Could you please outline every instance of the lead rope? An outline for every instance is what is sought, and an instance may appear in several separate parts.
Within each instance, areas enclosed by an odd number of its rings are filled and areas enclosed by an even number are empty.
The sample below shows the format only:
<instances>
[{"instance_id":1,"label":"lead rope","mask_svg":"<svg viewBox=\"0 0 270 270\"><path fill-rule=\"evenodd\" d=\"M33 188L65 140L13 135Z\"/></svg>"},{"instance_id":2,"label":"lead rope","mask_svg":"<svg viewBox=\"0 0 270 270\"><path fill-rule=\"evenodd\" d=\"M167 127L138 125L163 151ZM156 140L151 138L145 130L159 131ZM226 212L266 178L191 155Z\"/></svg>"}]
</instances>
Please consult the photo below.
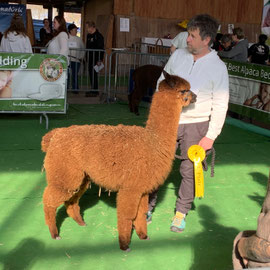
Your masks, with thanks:
<instances>
[{"instance_id":1,"label":"lead rope","mask_svg":"<svg viewBox=\"0 0 270 270\"><path fill-rule=\"evenodd\" d=\"M214 172L215 160L216 152L213 146L212 148L212 152L211 167L211 177L214 177Z\"/></svg>"}]
</instances>

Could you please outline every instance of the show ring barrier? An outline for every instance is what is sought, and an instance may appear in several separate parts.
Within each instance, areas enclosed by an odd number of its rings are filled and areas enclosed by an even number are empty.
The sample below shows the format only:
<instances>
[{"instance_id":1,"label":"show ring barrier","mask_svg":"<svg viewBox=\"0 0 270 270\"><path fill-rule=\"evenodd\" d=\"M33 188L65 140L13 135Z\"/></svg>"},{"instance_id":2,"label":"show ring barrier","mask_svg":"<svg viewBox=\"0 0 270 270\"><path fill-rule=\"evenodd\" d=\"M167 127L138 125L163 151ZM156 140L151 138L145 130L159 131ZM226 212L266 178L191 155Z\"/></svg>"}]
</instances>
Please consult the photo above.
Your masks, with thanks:
<instances>
[{"instance_id":1,"label":"show ring barrier","mask_svg":"<svg viewBox=\"0 0 270 270\"><path fill-rule=\"evenodd\" d=\"M0 74L1 78L0 91L0 113L36 113L41 114L40 120L42 123L42 115L46 120L46 128L48 128L48 113L55 113L65 114L67 109L67 91L96 92L103 101L108 102L113 102L117 100L127 100L128 95L133 89L132 73L138 67L151 64L164 67L169 58L169 54L160 54L146 53L135 51L128 49L112 49L109 55L105 50L71 49L80 53L83 57L78 74L78 89L71 89L72 72L68 66L67 60L64 56L56 55L47 55L45 48L39 47L34 47L35 54L4 53L0 53ZM223 59L227 67L229 75L229 83L230 93L229 110L245 117L249 118L251 122L255 120L263 123L270 124L270 67L259 65L239 62ZM104 67L97 73L98 85L98 89L93 89L93 83L90 78L94 76L94 70L89 71L89 66L93 66L95 63L94 59L101 57L103 53L103 61ZM149 101L155 89L150 89L145 97Z\"/></svg>"}]
</instances>

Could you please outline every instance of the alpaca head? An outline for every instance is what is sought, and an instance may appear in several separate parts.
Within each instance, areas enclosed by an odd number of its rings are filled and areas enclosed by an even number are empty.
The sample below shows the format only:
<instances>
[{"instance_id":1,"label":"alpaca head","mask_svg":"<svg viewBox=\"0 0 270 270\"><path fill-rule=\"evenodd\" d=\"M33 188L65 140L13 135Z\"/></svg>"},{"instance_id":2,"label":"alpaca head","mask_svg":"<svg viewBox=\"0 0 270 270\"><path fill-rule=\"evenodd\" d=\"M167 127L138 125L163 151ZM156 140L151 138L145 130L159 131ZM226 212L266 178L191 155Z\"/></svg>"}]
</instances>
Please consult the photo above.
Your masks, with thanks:
<instances>
[{"instance_id":1,"label":"alpaca head","mask_svg":"<svg viewBox=\"0 0 270 270\"><path fill-rule=\"evenodd\" d=\"M180 99L182 103L182 106L187 106L191 103L197 102L196 101L196 96L190 89L190 84L184 79L178 76L169 74L164 70L163 69L163 74L165 78L159 85L159 92L161 92L165 91L170 94L175 95L175 98Z\"/></svg>"}]
</instances>

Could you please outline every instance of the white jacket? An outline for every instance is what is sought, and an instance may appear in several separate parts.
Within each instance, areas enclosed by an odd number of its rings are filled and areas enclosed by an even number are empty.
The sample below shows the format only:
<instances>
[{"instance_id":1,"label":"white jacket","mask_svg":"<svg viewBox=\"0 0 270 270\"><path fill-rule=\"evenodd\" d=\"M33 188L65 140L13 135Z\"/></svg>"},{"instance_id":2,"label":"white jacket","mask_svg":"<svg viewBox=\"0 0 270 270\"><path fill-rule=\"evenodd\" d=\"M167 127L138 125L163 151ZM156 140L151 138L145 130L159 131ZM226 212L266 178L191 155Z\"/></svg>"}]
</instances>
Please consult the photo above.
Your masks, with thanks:
<instances>
[{"instance_id":1,"label":"white jacket","mask_svg":"<svg viewBox=\"0 0 270 270\"><path fill-rule=\"evenodd\" d=\"M66 56L68 60L69 51L68 44L68 34L65 32L60 32L58 35L48 42L47 47L47 54L58 54Z\"/></svg>"},{"instance_id":2,"label":"white jacket","mask_svg":"<svg viewBox=\"0 0 270 270\"><path fill-rule=\"evenodd\" d=\"M186 31L182 31L184 32L180 32L172 41L172 45L176 48L179 49L183 49L187 47L187 41L186 41L188 36L188 32Z\"/></svg>"},{"instance_id":3,"label":"white jacket","mask_svg":"<svg viewBox=\"0 0 270 270\"><path fill-rule=\"evenodd\" d=\"M70 61L75 62L79 62L84 58L85 54L85 46L83 42L80 37L76 36L69 35L68 44L70 51L69 55L70 57ZM82 49L84 50L81 50Z\"/></svg>"},{"instance_id":4,"label":"white jacket","mask_svg":"<svg viewBox=\"0 0 270 270\"><path fill-rule=\"evenodd\" d=\"M224 123L228 106L229 96L229 82L227 69L224 63L217 55L216 51L212 50L209 53L195 61L192 54L185 49L179 49L174 52L169 59L164 69L170 74L179 76L187 80L191 84L191 89L197 96L197 101L184 108L183 109L180 118L180 124L184 124L202 122L209 120L209 128L206 137L215 140L220 133ZM157 83L157 86L164 77L162 73Z\"/></svg>"},{"instance_id":5,"label":"white jacket","mask_svg":"<svg viewBox=\"0 0 270 270\"><path fill-rule=\"evenodd\" d=\"M3 36L2 39L0 49L0 51L5 52L9 52L28 53L32 53L32 47L30 41L28 37L21 34L17 34L16 32L9 32L7 35L7 37Z\"/></svg>"}]
</instances>

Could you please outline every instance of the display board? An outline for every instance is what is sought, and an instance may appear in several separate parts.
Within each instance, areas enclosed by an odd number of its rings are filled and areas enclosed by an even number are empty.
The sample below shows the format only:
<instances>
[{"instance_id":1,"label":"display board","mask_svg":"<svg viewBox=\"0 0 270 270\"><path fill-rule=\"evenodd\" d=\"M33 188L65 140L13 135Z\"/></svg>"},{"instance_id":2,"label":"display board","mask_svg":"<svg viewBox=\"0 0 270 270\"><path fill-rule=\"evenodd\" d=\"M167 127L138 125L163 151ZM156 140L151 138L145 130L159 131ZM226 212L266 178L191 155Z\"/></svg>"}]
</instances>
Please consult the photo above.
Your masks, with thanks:
<instances>
[{"instance_id":1,"label":"display board","mask_svg":"<svg viewBox=\"0 0 270 270\"><path fill-rule=\"evenodd\" d=\"M0 53L0 112L14 112L37 113L66 113L67 60L65 56L59 55L35 54L7 53Z\"/></svg>"},{"instance_id":2,"label":"display board","mask_svg":"<svg viewBox=\"0 0 270 270\"><path fill-rule=\"evenodd\" d=\"M26 7L25 5L15 4L8 4L0 3L0 32L3 33L4 33L6 29L10 26L10 23L14 13L16 12L20 14L21 15L26 27Z\"/></svg>"},{"instance_id":3,"label":"display board","mask_svg":"<svg viewBox=\"0 0 270 270\"><path fill-rule=\"evenodd\" d=\"M223 59L227 67L229 75L230 101L230 110L234 111L238 113L268 124L270 123L270 67L266 65L259 65L255 64L238 62L225 59Z\"/></svg>"}]
</instances>

